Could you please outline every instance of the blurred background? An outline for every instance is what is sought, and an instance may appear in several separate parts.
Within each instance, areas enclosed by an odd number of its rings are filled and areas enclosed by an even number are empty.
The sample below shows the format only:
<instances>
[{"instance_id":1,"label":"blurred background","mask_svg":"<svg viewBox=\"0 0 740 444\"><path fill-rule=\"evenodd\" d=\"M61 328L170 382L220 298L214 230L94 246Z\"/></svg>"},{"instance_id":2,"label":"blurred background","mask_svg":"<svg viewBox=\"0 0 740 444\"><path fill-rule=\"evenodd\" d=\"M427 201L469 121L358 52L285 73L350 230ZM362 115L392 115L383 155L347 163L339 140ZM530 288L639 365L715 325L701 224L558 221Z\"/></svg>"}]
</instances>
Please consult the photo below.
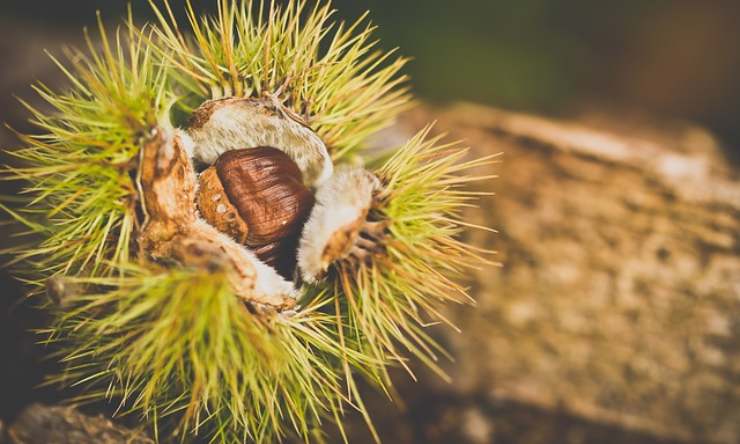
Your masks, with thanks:
<instances>
[{"instance_id":1,"label":"blurred background","mask_svg":"<svg viewBox=\"0 0 740 444\"><path fill-rule=\"evenodd\" d=\"M626 0L614 3L586 0L441 0L409 1L377 0L335 0L340 16L350 21L369 9L384 48L400 47L401 53L415 58L409 69L417 93L427 100L444 102L466 100L513 109L568 115L588 107L608 108L617 111L651 113L696 121L709 127L731 146L740 146L740 50L740 2L733 0ZM123 14L127 2L94 0L2 0L0 9L4 33L0 49L4 54L21 44L55 34L73 42L82 25L94 25L96 8L111 21ZM39 75L48 60L36 50L23 55L22 66L5 64L1 78L17 95L25 92L23 86ZM133 1L135 13L146 19L148 8L145 1ZM43 45L51 49L62 43L59 38L51 38ZM214 2L194 0L196 6L206 11ZM30 29L44 31L28 35ZM0 99L7 103L7 92Z\"/></svg>"},{"instance_id":2,"label":"blurred background","mask_svg":"<svg viewBox=\"0 0 740 444\"><path fill-rule=\"evenodd\" d=\"M416 95L435 105L466 101L512 110L561 117L577 116L595 111L606 114L694 122L715 133L731 163L740 161L740 0L624 0L616 2L585 0L333 0L340 17L351 21L369 9L383 48L400 47L400 54L414 57L408 68ZM32 130L15 97L34 98L29 85L38 79L53 86L63 84L43 49L59 55L63 45L83 45L81 27L94 27L96 9L111 24L126 11L126 2L94 0L0 0L0 120L21 131ZM400 442L453 442L455 425L445 429L445 422L468 423L486 432L470 442L491 442L494 428L499 442L664 442L663 438L631 432L522 404L487 404L484 413L471 407L476 400L447 397L433 393L413 395L405 414L380 414L380 428L408 433ZM40 359L27 327L44 325L42 316L20 300L21 286L0 269L0 419L12 418L20 407L34 400L54 400L54 392L34 388L51 364ZM133 0L134 12L141 21L150 18L145 0ZM0 127L0 147L14 144L13 132ZM439 405L458 405L459 417L446 417ZM214 1L192 1L202 11L213 10ZM431 423L440 429L433 439L424 434ZM5 183L1 195L16 192ZM399 420L412 426L398 426Z\"/></svg>"}]
</instances>

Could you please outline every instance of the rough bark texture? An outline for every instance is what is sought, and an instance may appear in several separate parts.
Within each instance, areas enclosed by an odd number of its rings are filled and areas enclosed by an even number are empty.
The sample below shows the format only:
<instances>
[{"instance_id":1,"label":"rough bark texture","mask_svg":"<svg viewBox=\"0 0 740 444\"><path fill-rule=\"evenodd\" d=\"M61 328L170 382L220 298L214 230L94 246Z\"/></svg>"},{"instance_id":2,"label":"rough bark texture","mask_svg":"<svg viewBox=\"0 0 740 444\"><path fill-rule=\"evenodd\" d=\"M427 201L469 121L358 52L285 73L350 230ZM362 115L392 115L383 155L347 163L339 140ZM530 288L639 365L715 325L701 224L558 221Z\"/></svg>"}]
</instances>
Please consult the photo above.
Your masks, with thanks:
<instances>
[{"instance_id":1,"label":"rough bark texture","mask_svg":"<svg viewBox=\"0 0 740 444\"><path fill-rule=\"evenodd\" d=\"M400 138L422 122L438 118L438 128L466 141L478 156L503 151L504 163L495 167L501 178L492 186L497 195L469 214L470 221L496 227L501 234L470 233L474 243L500 251L500 270L481 270L472 284L478 307L456 310L454 316L464 333L445 336L457 359L449 368L455 385L440 390L493 402L510 399L629 429L646 431L662 436L702 442L739 442L740 434L740 182L710 134L691 126L651 127L627 123L604 130L601 122L568 123L462 104L445 110L418 111L387 135Z\"/></svg>"},{"instance_id":2,"label":"rough bark texture","mask_svg":"<svg viewBox=\"0 0 740 444\"><path fill-rule=\"evenodd\" d=\"M101 416L91 416L81 413L72 407L47 406L39 404L33 404L24 410L4 434L0 422L0 444L146 444L154 444L152 440L137 432L115 424Z\"/></svg>"}]
</instances>

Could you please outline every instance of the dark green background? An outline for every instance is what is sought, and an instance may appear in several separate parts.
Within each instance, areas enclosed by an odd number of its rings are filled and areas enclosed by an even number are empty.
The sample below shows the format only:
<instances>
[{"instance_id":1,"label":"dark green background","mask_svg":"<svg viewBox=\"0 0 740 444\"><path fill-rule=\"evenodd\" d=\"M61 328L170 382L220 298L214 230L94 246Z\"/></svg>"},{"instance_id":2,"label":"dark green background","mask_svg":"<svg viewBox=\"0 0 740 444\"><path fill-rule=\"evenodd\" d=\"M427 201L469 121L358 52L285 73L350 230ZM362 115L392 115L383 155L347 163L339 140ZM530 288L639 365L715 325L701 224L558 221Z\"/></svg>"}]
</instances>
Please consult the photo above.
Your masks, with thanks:
<instances>
[{"instance_id":1,"label":"dark green background","mask_svg":"<svg viewBox=\"0 0 740 444\"><path fill-rule=\"evenodd\" d=\"M740 0L638 0L606 1L594 0L420 0L411 1L375 0L335 0L341 16L351 19L370 8L382 45L388 48L399 46L403 54L415 57L407 72L413 75L416 92L426 99L436 101L470 100L502 107L562 115L570 115L593 109L613 113L683 118L703 123L718 133L732 148L740 144ZM46 27L78 29L84 24L94 24L94 10L99 9L112 21L126 9L124 1L65 0L1 0L0 17ZM144 0L134 0L135 11L144 19L149 9ZM193 2L200 9L214 8L215 0Z\"/></svg>"}]
</instances>

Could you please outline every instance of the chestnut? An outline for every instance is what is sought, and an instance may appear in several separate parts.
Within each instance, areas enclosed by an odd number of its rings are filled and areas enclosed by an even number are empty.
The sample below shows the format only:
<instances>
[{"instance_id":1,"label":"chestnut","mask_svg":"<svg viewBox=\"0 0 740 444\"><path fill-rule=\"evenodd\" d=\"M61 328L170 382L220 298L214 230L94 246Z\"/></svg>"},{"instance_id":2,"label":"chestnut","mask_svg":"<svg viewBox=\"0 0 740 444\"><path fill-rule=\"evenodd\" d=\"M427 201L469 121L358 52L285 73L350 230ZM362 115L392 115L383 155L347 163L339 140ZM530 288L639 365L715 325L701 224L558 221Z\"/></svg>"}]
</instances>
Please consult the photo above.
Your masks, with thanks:
<instances>
[{"instance_id":1,"label":"chestnut","mask_svg":"<svg viewBox=\"0 0 740 444\"><path fill-rule=\"evenodd\" d=\"M295 162L281 150L269 146L230 150L220 155L213 165L200 174L200 186L197 196L197 206L203 218L218 230L254 251L259 259L276 269L285 279L291 279L295 269L298 243L302 230L314 204L314 196L304 184L301 171Z\"/></svg>"}]
</instances>

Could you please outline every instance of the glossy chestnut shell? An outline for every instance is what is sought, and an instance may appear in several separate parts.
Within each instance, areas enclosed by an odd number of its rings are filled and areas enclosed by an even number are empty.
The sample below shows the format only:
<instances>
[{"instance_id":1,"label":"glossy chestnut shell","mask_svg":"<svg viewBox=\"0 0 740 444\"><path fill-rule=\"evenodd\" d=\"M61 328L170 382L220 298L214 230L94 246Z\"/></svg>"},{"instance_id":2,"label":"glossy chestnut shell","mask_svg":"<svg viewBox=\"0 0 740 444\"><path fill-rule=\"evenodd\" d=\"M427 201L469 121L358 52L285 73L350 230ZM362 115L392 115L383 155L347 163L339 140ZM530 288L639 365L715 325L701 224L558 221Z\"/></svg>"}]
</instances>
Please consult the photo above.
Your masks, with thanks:
<instances>
[{"instance_id":1,"label":"glossy chestnut shell","mask_svg":"<svg viewBox=\"0 0 740 444\"><path fill-rule=\"evenodd\" d=\"M290 279L295 268L297 246L302 229L314 204L314 196L303 183L301 171L290 157L277 148L265 146L228 151L221 155L213 165L201 173L197 205L205 220L238 242L247 246L264 262L276 268L281 275Z\"/></svg>"}]
</instances>

